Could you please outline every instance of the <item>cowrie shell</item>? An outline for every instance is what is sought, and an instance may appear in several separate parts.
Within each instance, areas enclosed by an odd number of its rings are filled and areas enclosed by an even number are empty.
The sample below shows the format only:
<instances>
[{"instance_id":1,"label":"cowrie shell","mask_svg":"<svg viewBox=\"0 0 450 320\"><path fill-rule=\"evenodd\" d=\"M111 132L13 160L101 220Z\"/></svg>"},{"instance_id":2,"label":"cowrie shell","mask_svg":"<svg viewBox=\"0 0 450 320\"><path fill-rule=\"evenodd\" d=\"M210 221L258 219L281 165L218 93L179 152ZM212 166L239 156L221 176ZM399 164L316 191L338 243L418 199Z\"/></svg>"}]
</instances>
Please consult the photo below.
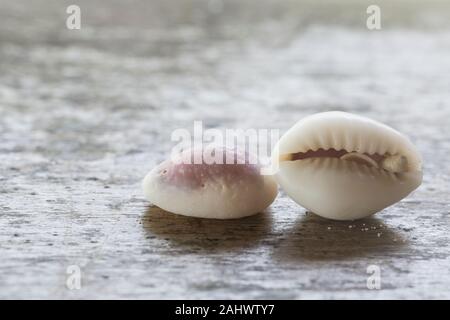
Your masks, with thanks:
<instances>
[{"instance_id":1,"label":"cowrie shell","mask_svg":"<svg viewBox=\"0 0 450 320\"><path fill-rule=\"evenodd\" d=\"M167 211L181 215L204 218L225 219L233 219L253 215L266 209L274 200L278 192L278 186L274 177L260 174L261 167L255 163L255 157L244 153L236 149L216 147L213 152L221 152L223 159L222 163L212 163L204 158L203 150L193 149L186 150L176 159L169 159L161 163L148 173L143 182L143 188L146 198L155 205ZM179 159L201 159L200 163L192 161L188 163ZM230 163L225 159L237 159Z\"/></svg>"},{"instance_id":2,"label":"cowrie shell","mask_svg":"<svg viewBox=\"0 0 450 320\"><path fill-rule=\"evenodd\" d=\"M301 120L283 135L275 147L272 161L279 161L279 170L276 176L278 182L287 194L296 202L312 212L323 217L338 220L354 220L369 216L401 200L418 187L422 181L422 162L420 154L407 137L388 126L367 118L343 112L326 112L312 115Z\"/></svg>"}]
</instances>

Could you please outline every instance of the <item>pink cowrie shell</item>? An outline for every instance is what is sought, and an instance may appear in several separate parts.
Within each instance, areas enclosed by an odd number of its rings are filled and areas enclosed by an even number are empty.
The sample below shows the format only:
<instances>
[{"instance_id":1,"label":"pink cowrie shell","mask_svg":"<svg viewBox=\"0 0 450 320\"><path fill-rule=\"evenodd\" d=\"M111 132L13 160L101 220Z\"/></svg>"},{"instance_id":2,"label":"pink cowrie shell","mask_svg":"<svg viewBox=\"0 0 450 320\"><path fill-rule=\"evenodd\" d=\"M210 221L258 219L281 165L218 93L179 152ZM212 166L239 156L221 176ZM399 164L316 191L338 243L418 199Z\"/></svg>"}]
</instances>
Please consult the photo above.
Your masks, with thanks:
<instances>
[{"instance_id":1,"label":"pink cowrie shell","mask_svg":"<svg viewBox=\"0 0 450 320\"><path fill-rule=\"evenodd\" d=\"M182 155L176 159L168 159L157 166L146 176L143 182L143 188L146 198L155 205L167 211L181 215L204 218L225 219L233 219L253 215L266 209L274 200L277 194L277 184L274 177L260 174L260 165L256 164L245 154L234 149L215 147L214 152L223 152L223 162L208 164L204 159L202 150L191 149L184 151ZM185 160L202 159L201 163L196 164L191 161L180 162L181 157ZM236 159L229 164L226 159Z\"/></svg>"}]
</instances>

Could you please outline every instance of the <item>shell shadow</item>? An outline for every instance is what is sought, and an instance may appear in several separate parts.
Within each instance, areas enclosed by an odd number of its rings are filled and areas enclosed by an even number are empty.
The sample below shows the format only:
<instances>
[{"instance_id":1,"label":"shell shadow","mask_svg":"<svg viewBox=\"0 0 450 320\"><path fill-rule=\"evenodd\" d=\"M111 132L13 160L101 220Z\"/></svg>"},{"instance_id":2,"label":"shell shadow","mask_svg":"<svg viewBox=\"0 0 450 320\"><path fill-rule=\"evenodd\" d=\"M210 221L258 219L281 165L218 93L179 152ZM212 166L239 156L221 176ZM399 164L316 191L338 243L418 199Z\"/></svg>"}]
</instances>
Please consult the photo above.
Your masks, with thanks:
<instances>
[{"instance_id":1,"label":"shell shadow","mask_svg":"<svg viewBox=\"0 0 450 320\"><path fill-rule=\"evenodd\" d=\"M155 206L149 206L142 219L142 224L144 229L148 236L152 236L167 240L170 243L179 247L193 251L199 251L212 253L224 250L236 250L243 249L255 246L272 230L272 216L268 210L262 213L252 216L240 219L226 220L206 219L189 217L173 214Z\"/></svg>"},{"instance_id":2,"label":"shell shadow","mask_svg":"<svg viewBox=\"0 0 450 320\"><path fill-rule=\"evenodd\" d=\"M321 261L319 260L330 261L349 260L355 258L384 256L403 250L408 247L408 241L403 234L391 228L379 219L374 217L356 221L335 221L322 218L312 213L308 213L297 221L294 225L285 235L273 252L273 258L278 261L282 262Z\"/></svg>"}]
</instances>

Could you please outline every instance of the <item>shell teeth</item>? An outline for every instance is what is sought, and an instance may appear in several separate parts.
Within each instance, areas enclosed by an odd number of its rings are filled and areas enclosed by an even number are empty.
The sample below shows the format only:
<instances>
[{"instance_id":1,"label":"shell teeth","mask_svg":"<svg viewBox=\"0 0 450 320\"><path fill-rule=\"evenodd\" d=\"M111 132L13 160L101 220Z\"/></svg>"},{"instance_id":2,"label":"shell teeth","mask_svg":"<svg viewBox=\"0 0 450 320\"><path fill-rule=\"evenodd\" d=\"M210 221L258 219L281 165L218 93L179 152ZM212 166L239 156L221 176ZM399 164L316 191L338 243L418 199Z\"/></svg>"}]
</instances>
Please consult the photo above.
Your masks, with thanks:
<instances>
[{"instance_id":1,"label":"shell teeth","mask_svg":"<svg viewBox=\"0 0 450 320\"><path fill-rule=\"evenodd\" d=\"M325 147L329 148L333 147L334 143L333 142L333 133L331 129L329 127L326 131L326 141L324 145L322 146Z\"/></svg>"},{"instance_id":2,"label":"shell teeth","mask_svg":"<svg viewBox=\"0 0 450 320\"><path fill-rule=\"evenodd\" d=\"M309 151L310 150L315 151L317 150L319 145L315 143L316 142L312 139L310 143L309 143L307 147Z\"/></svg>"},{"instance_id":3,"label":"shell teeth","mask_svg":"<svg viewBox=\"0 0 450 320\"><path fill-rule=\"evenodd\" d=\"M341 149L340 137L335 133L334 135L332 132L332 147L337 150Z\"/></svg>"},{"instance_id":4,"label":"shell teeth","mask_svg":"<svg viewBox=\"0 0 450 320\"><path fill-rule=\"evenodd\" d=\"M385 152L382 154L390 154L392 155L400 153L399 151L399 147L395 144L387 144L385 147Z\"/></svg>"},{"instance_id":5,"label":"shell teeth","mask_svg":"<svg viewBox=\"0 0 450 320\"><path fill-rule=\"evenodd\" d=\"M399 149L397 145L393 145L393 147L392 145L389 151L389 154L393 155L398 154L400 153Z\"/></svg>"},{"instance_id":6,"label":"shell teeth","mask_svg":"<svg viewBox=\"0 0 450 320\"><path fill-rule=\"evenodd\" d=\"M327 158L326 164L331 166L334 169L339 169L339 164L341 164L337 161L332 161L335 160L331 158Z\"/></svg>"},{"instance_id":7,"label":"shell teeth","mask_svg":"<svg viewBox=\"0 0 450 320\"><path fill-rule=\"evenodd\" d=\"M378 146L378 148L376 153L377 153L381 155L382 155L386 154L388 150L386 149L388 149L386 143L380 143Z\"/></svg>"},{"instance_id":8,"label":"shell teeth","mask_svg":"<svg viewBox=\"0 0 450 320\"><path fill-rule=\"evenodd\" d=\"M352 150L354 148L355 142L353 138L350 134L346 133L344 136L344 146L345 150Z\"/></svg>"},{"instance_id":9,"label":"shell teeth","mask_svg":"<svg viewBox=\"0 0 450 320\"><path fill-rule=\"evenodd\" d=\"M321 146L325 146L328 145L329 140L328 139L328 134L324 133L326 134L320 135L319 136L319 141Z\"/></svg>"},{"instance_id":10,"label":"shell teeth","mask_svg":"<svg viewBox=\"0 0 450 320\"><path fill-rule=\"evenodd\" d=\"M378 140L371 140L369 144L366 152L371 155L376 153L377 149L377 143L376 141Z\"/></svg>"}]
</instances>

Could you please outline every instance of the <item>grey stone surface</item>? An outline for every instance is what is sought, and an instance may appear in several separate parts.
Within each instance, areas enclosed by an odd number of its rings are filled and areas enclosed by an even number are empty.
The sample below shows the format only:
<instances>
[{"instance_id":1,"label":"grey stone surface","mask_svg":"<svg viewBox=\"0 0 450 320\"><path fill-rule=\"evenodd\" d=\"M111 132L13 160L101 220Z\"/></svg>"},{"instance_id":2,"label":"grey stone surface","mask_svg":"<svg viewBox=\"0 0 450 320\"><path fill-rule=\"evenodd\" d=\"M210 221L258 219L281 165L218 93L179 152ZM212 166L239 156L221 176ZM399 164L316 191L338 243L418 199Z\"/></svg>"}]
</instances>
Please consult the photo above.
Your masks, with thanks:
<instances>
[{"instance_id":1,"label":"grey stone surface","mask_svg":"<svg viewBox=\"0 0 450 320\"><path fill-rule=\"evenodd\" d=\"M367 1L277 1L273 0L221 1L23 1L0 0L0 298L199 298L331 298L450 298L449 198L450 102L450 7L446 1L381 1L383 27L379 32L365 29ZM192 128L193 120L202 120L210 128L277 128L284 131L304 115L327 110L340 110L358 113L385 122L410 136L423 154L425 166L424 183L414 194L370 219L351 223L328 221L307 213L282 193L267 213L236 221L211 221L186 218L165 213L144 201L139 182L150 168L167 156L173 146L169 136L174 128ZM75 2L82 8L82 30L65 29L66 7ZM381 267L382 290L367 290L367 267L373 263ZM67 269L71 265L81 266L82 289L66 289Z\"/></svg>"}]
</instances>

